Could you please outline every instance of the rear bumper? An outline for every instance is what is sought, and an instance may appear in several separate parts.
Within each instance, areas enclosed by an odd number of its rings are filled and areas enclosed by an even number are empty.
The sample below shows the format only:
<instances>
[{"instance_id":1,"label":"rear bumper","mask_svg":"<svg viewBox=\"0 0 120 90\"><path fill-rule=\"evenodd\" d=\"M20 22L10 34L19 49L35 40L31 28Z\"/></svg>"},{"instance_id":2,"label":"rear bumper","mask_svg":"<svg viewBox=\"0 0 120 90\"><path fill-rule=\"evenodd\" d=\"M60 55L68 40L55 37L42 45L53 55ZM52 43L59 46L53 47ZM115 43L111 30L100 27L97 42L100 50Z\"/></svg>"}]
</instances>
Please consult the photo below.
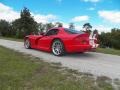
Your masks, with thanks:
<instances>
[{"instance_id":1,"label":"rear bumper","mask_svg":"<svg viewBox=\"0 0 120 90\"><path fill-rule=\"evenodd\" d=\"M67 47L66 46L66 51L69 53L78 52L82 52L91 51L92 47L91 45L71 45Z\"/></svg>"}]
</instances>

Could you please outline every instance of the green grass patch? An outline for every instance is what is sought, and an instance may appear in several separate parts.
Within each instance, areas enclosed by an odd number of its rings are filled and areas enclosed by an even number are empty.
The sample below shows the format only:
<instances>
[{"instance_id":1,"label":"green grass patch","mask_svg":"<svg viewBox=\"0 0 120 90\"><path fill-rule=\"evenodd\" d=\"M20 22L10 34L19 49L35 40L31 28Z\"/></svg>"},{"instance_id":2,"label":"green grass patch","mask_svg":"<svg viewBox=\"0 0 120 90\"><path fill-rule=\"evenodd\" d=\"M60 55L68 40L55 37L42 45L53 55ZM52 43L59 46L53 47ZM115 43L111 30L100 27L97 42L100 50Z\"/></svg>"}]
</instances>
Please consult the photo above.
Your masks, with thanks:
<instances>
[{"instance_id":1,"label":"green grass patch","mask_svg":"<svg viewBox=\"0 0 120 90\"><path fill-rule=\"evenodd\" d=\"M10 40L15 41L23 42L25 40L21 39L14 38L8 37L1 37L0 35L0 39Z\"/></svg>"},{"instance_id":2,"label":"green grass patch","mask_svg":"<svg viewBox=\"0 0 120 90\"><path fill-rule=\"evenodd\" d=\"M120 57L120 50L118 50L110 48L97 48L97 50L95 51L102 53L108 54L119 55Z\"/></svg>"},{"instance_id":3,"label":"green grass patch","mask_svg":"<svg viewBox=\"0 0 120 90\"><path fill-rule=\"evenodd\" d=\"M70 69L62 67L60 63L50 63L44 62L40 59L32 56L30 55L26 55L1 46L0 47L0 90L114 90L114 89L111 83L111 79L110 79L106 77L96 77L91 74L87 73L78 72L75 70ZM119 87L119 80L117 80L117 84Z\"/></svg>"}]
</instances>

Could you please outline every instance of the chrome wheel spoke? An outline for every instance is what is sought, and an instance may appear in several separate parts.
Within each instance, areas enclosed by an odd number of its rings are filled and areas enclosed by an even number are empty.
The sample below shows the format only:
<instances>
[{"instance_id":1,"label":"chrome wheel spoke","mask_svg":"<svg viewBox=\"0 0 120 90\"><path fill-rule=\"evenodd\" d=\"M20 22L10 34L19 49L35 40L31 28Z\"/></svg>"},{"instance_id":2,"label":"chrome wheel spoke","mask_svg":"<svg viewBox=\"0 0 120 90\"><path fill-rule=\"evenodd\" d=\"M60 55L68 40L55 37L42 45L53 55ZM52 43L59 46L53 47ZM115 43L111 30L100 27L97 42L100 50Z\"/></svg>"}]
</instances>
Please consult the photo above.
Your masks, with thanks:
<instances>
[{"instance_id":1,"label":"chrome wheel spoke","mask_svg":"<svg viewBox=\"0 0 120 90\"><path fill-rule=\"evenodd\" d=\"M25 43L25 48L29 48L30 45L29 40L26 40Z\"/></svg>"},{"instance_id":2,"label":"chrome wheel spoke","mask_svg":"<svg viewBox=\"0 0 120 90\"><path fill-rule=\"evenodd\" d=\"M62 45L60 41L55 41L52 46L52 50L55 55L60 55L62 51Z\"/></svg>"}]
</instances>

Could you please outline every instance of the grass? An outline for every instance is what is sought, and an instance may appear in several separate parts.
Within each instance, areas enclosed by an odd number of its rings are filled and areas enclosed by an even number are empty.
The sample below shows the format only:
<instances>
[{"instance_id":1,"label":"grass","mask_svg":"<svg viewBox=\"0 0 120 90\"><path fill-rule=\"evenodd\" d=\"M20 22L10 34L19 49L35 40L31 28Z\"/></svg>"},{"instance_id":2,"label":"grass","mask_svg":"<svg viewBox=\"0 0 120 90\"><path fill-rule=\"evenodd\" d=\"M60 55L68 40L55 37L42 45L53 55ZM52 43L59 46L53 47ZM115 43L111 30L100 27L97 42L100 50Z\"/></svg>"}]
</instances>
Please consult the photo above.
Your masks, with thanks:
<instances>
[{"instance_id":1,"label":"grass","mask_svg":"<svg viewBox=\"0 0 120 90\"><path fill-rule=\"evenodd\" d=\"M10 40L15 41L23 42L23 39L19 39L10 37L1 37L0 35L0 39Z\"/></svg>"},{"instance_id":2,"label":"grass","mask_svg":"<svg viewBox=\"0 0 120 90\"><path fill-rule=\"evenodd\" d=\"M91 74L87 73L78 72L75 70L70 69L62 67L60 63L50 63L44 62L40 59L39 58L28 55L14 51L10 49L0 46L0 90L114 90L114 88L112 85L112 80L106 77L96 77ZM117 78L116 81L117 86L120 86L120 82Z\"/></svg>"},{"instance_id":3,"label":"grass","mask_svg":"<svg viewBox=\"0 0 120 90\"><path fill-rule=\"evenodd\" d=\"M95 51L102 53L108 54L119 55L120 57L120 50L118 50L110 48L97 48L97 50Z\"/></svg>"}]
</instances>

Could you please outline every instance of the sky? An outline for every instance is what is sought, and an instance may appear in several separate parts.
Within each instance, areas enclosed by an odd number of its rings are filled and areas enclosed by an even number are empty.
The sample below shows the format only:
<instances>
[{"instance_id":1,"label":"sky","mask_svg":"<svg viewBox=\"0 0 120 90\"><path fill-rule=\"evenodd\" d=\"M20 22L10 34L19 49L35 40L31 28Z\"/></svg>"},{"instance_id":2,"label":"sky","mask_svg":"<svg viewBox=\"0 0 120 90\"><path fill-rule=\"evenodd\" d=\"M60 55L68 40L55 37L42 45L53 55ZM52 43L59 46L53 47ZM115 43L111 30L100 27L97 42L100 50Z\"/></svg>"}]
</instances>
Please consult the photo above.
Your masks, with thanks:
<instances>
[{"instance_id":1,"label":"sky","mask_svg":"<svg viewBox=\"0 0 120 90\"><path fill-rule=\"evenodd\" d=\"M62 22L64 27L68 27L69 23L71 23L71 22L75 24L76 29L82 29L84 23L88 23L89 22L93 27L93 29L98 29L99 32L108 32L113 28L120 28L120 0L0 0L0 19L4 19L10 22L20 17L20 11L24 8L22 7L26 7L30 10L31 14L38 23L43 22L41 23L58 22Z\"/></svg>"}]
</instances>

